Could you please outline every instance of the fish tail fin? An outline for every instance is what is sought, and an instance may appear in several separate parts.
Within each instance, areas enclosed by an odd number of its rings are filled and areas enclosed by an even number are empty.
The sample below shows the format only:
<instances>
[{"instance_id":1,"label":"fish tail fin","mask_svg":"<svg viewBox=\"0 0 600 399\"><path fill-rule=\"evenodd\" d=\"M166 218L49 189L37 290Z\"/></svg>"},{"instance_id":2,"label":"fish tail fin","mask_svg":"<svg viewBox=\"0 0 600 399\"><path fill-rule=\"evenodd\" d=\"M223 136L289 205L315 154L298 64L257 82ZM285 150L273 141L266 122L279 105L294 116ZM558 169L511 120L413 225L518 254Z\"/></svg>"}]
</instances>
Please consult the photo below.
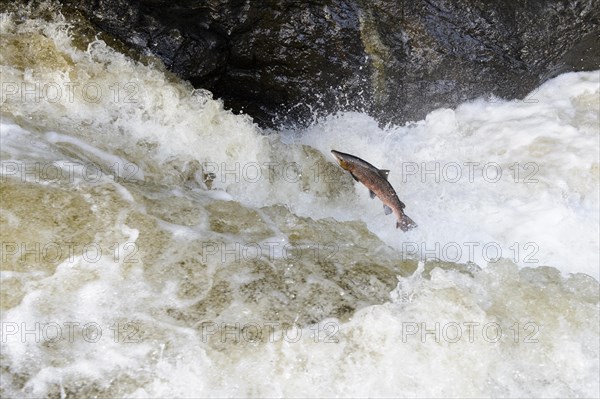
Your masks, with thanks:
<instances>
[{"instance_id":1,"label":"fish tail fin","mask_svg":"<svg viewBox=\"0 0 600 399\"><path fill-rule=\"evenodd\" d=\"M402 214L400 218L398 220L395 228L399 228L406 232L407 231L413 228L417 228L417 225L411 218L404 214Z\"/></svg>"}]
</instances>

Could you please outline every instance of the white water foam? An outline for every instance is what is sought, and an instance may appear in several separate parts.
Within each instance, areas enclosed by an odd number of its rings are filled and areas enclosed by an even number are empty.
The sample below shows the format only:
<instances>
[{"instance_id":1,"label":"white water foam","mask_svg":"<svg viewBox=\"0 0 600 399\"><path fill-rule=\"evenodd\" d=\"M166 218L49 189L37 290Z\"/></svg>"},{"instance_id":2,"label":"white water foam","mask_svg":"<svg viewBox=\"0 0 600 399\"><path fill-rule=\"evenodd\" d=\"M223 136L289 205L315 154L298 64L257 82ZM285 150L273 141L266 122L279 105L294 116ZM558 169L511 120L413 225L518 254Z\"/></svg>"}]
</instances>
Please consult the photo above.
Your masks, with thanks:
<instances>
[{"instance_id":1,"label":"white water foam","mask_svg":"<svg viewBox=\"0 0 600 399\"><path fill-rule=\"evenodd\" d=\"M382 169L391 169L389 179L406 205L405 211L420 227L405 234L396 231L394 221L384 215L379 200L370 200L366 187L356 184L357 197L349 200L343 218L364 220L370 229L390 245L414 252L417 247L421 257L439 257L445 260L462 261L472 260L481 265L500 255L524 266L552 265L568 273L582 272L598 278L600 271L599 220L599 105L600 71L565 74L546 83L530 95L527 102L487 101L482 99L461 105L456 110L440 109L429 114L426 119L403 127L391 126L380 128L374 120L361 113L348 113L330 116L302 132L288 132L288 142L299 142L315 147L327 155L332 149L357 155ZM299 213L311 215L310 206L294 204Z\"/></svg>"},{"instance_id":2,"label":"white water foam","mask_svg":"<svg viewBox=\"0 0 600 399\"><path fill-rule=\"evenodd\" d=\"M430 113L426 119L406 126L379 127L371 117L358 113L331 115L305 130L282 133L284 146L277 136L267 137L246 118L232 115L205 94L191 94L191 86L171 80L158 68L136 64L98 40L82 51L72 44L66 24L30 19L19 25L8 16L1 26L3 37L52 43L47 59L35 59L27 66L2 63L2 79L13 84L55 82L61 87L75 79L82 85L93 80L112 96L91 103L78 92L72 101L23 101L20 96L3 97L3 115L24 123L22 127L2 121L2 161L53 163L84 161L137 164L144 182L139 191L165 185L177 197L184 188L165 177L171 161L213 162L228 165L283 161L310 167L314 161L298 143L315 148L328 157L331 149L353 153L382 168L391 169L390 179L419 228L403 235L359 183L345 197L328 196L326 184L302 185L285 181L215 180L213 192L191 191L202 199L239 201L250 209L275 204L285 205L299 216L362 221L387 244L402 249L402 243L424 243L428 250L436 243L497 242L510 259L518 241L521 266L553 265L567 274L582 272L598 277L598 72L566 74L546 83L532 96L538 103L477 101ZM429 280L418 275L400 280L388 302L360 309L347 321L327 319L260 344L246 339L209 344L195 323L170 316L165 309L189 307L195 300L180 298L175 289L177 267L154 276L146 264L131 264L106 256L93 263L81 258L39 271L8 264L0 276L3 285L23 296L2 313L2 397L96 395L139 397L307 396L422 397L542 396L598 397L598 283L580 274L562 278L554 269L524 270L505 260L488 264L479 251L476 261L484 270L473 275L434 269ZM97 236L114 234L115 241L137 243L144 232L126 225L127 206L144 211L132 193L115 182L117 194L125 200L93 211L109 220L113 210L120 216L104 231L93 231ZM463 178L456 183L426 175L423 182L421 162L440 163L440 171L450 163L479 162L473 182L468 182L468 169L462 166ZM204 224L186 226L159 221L159 228L179 239L208 233ZM138 102L114 102L110 85L137 82ZM3 228L12 233L30 221L2 209ZM496 183L484 180L480 166L494 161L504 173ZM93 323L86 335L77 327L72 341L64 322ZM537 244L537 264L522 262L529 242ZM226 311L237 311L240 322L266 322L245 319L245 304L235 304ZM67 189L77 193L90 183L82 178ZM522 168L517 183L511 168L517 161ZM236 276L236 283L253 281L250 273ZM415 176L407 174L410 161L420 167ZM65 335L53 341L54 323ZM537 183L522 182L533 169ZM172 260L168 252L160 255L167 265ZM30 334L7 329L29 327ZM95 326L102 328L102 337L94 336ZM130 324L134 334L119 329ZM496 341L497 325L503 332Z\"/></svg>"},{"instance_id":3,"label":"white water foam","mask_svg":"<svg viewBox=\"0 0 600 399\"><path fill-rule=\"evenodd\" d=\"M264 165L274 161L277 169L290 164L300 165L300 173L314 180L321 178L300 147L278 144L278 136L266 137L247 119L224 111L220 102L210 99L210 93L193 91L187 84L170 82L157 68L135 64L100 41L91 43L85 52L75 49L63 20L52 24L31 20L15 27L8 18L2 28L6 37L40 30L55 42L57 69L38 68L24 70L7 64L3 68L4 81L31 87L51 82L62 88L72 84L74 72L68 73L62 63L73 62L80 87L93 81L103 95L90 102L90 93L74 91L74 97L63 95L56 101L28 101L25 94L3 95L4 107L15 118L25 115L31 120L42 121L59 132L70 131L70 143L87 141L101 160L106 154L121 163L123 151L141 174L174 161L194 160L217 170L213 188L225 190L236 200L253 207L283 203L298 214L318 218L333 217L339 220L362 220L387 244L422 257L427 255L460 262L473 261L481 266L499 256L511 259L523 266L551 265L567 272L583 272L598 278L600 257L599 226L599 71L566 74L549 81L529 95L525 101L476 100L456 108L432 111L425 120L402 126L381 127L365 113L346 113L330 116L301 131L282 132L284 142L305 144L317 149L333 162L330 149L354 154L381 168L390 169L390 181L407 207L406 212L420 227L404 235L396 230L392 216L386 217L378 200L370 200L366 189L356 184L356 197L332 198L318 194L323 182L314 182L309 190L294 181L268 181ZM251 178L259 165L263 174L257 182ZM133 82L134 92L123 89ZM116 98L115 86L123 88ZM145 165L150 159L155 167ZM496 180L497 170L503 175Z\"/></svg>"}]
</instances>

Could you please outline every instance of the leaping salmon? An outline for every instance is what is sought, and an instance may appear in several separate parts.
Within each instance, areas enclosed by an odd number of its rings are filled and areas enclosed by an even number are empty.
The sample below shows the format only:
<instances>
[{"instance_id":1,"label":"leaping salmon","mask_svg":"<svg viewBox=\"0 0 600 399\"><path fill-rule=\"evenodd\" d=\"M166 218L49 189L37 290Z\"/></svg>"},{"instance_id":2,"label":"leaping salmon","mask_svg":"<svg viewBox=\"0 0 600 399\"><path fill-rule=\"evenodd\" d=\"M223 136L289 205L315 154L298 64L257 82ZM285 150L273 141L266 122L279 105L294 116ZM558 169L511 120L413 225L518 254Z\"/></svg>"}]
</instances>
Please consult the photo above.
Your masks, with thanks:
<instances>
[{"instance_id":1,"label":"leaping salmon","mask_svg":"<svg viewBox=\"0 0 600 399\"><path fill-rule=\"evenodd\" d=\"M338 161L340 166L351 174L354 179L367 187L371 198L378 197L383 203L384 211L386 215L394 213L397 218L396 228L400 228L404 231L417 227L416 223L406 215L404 213L405 204L400 201L394 189L388 181L389 170L380 170L364 160L352 155L332 150L331 152Z\"/></svg>"}]
</instances>

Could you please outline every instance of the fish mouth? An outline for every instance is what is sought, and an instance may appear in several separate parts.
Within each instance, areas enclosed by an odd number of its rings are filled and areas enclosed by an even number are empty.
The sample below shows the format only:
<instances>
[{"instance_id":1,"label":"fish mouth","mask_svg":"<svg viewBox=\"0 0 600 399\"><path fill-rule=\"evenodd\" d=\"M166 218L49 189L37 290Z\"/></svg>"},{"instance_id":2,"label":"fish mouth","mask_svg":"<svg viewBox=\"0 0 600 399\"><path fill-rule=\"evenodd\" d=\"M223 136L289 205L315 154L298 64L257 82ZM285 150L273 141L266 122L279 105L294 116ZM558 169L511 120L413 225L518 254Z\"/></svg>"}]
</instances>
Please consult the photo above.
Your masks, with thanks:
<instances>
[{"instance_id":1,"label":"fish mouth","mask_svg":"<svg viewBox=\"0 0 600 399\"><path fill-rule=\"evenodd\" d=\"M344 162L345 162L345 154L335 150L331 150L331 153L337 161L341 163Z\"/></svg>"},{"instance_id":2,"label":"fish mouth","mask_svg":"<svg viewBox=\"0 0 600 399\"><path fill-rule=\"evenodd\" d=\"M344 159L343 154L337 151L333 150L331 150L331 152L334 157L337 161L340 167L344 168L342 169L347 169L347 163Z\"/></svg>"}]
</instances>

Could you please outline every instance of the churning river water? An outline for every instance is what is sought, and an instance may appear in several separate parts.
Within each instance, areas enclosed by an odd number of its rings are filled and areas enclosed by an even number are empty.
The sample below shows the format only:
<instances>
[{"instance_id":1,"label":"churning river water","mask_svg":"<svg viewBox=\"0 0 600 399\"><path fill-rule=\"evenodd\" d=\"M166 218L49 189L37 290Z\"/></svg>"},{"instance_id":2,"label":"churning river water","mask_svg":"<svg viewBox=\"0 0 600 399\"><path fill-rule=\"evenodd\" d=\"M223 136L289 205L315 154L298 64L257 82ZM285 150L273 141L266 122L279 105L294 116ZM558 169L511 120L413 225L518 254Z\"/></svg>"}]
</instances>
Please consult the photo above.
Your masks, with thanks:
<instances>
[{"instance_id":1,"label":"churning river water","mask_svg":"<svg viewBox=\"0 0 600 399\"><path fill-rule=\"evenodd\" d=\"M43 17L25 12L2 15L0 43L1 84L1 303L0 397L323 397L327 396L390 397L599 397L599 71L563 74L547 82L519 102L484 97L451 109L436 109L423 120L400 126L381 126L365 113L339 113L316 119L309 127L263 132L249 117L225 111L220 101L169 74L158 62L136 62L97 39L81 39L61 16ZM330 149L354 154L390 172L389 178L418 228L405 233L395 228L394 216L385 216L381 202L334 163Z\"/></svg>"}]
</instances>

